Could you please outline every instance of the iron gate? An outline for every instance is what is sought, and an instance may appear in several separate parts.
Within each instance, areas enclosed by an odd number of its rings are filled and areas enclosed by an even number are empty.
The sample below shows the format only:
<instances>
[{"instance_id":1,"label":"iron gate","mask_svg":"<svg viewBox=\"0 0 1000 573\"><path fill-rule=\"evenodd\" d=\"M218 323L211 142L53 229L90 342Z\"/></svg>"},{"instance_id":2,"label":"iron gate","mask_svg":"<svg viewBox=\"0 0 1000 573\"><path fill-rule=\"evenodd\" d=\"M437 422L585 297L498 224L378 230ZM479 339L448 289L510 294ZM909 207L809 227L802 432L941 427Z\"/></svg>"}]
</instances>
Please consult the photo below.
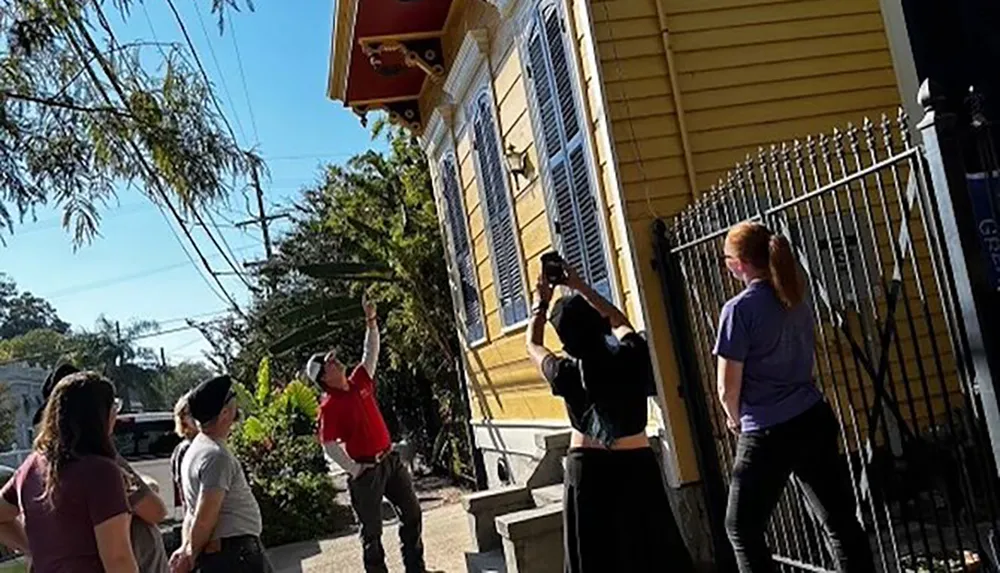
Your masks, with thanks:
<instances>
[{"instance_id":1,"label":"iron gate","mask_svg":"<svg viewBox=\"0 0 1000 573\"><path fill-rule=\"evenodd\" d=\"M845 479L851 480L859 517L869 535L880 571L968 571L997 566L989 556L998 515L996 470L977 392L960 366L960 313L956 311L953 282L930 189L925 152L911 142L906 116L900 116L765 150L741 164L670 223L657 221L657 254L671 316L672 328L713 520L716 547L725 542L721 523L736 441L727 429L715 389L715 358L711 355L720 308L743 287L730 277L722 261L722 244L729 227L740 221L760 221L789 238L810 286L808 298L817 319L816 380L839 417ZM767 534L768 543L782 569L832 570L830 553L796 483L792 479L772 517Z\"/></svg>"}]
</instances>

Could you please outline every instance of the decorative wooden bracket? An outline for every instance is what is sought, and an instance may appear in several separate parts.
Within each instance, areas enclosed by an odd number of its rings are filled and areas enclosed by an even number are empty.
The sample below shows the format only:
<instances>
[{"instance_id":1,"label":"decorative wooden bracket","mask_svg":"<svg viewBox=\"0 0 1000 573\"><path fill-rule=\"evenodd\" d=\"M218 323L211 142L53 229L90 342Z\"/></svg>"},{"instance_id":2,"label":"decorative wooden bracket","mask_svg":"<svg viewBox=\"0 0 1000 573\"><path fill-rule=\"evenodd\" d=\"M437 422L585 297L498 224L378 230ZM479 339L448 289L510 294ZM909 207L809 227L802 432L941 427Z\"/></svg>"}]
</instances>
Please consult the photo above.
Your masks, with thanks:
<instances>
[{"instance_id":1,"label":"decorative wooden bracket","mask_svg":"<svg viewBox=\"0 0 1000 573\"><path fill-rule=\"evenodd\" d=\"M362 126L367 128L367 114L372 111L381 110L387 112L390 123L406 128L418 135L423 129L418 100L413 99L388 103L376 103L352 106L353 112L359 116Z\"/></svg>"},{"instance_id":2,"label":"decorative wooden bracket","mask_svg":"<svg viewBox=\"0 0 1000 573\"><path fill-rule=\"evenodd\" d=\"M442 78L445 72L441 41L438 37L425 39L399 41L393 40L373 42L362 42L362 51L367 56L374 70L381 75L391 76L399 74L403 66L395 65L386 65L383 61L383 54L394 52L402 53L405 66L419 68L434 80L438 80Z\"/></svg>"}]
</instances>

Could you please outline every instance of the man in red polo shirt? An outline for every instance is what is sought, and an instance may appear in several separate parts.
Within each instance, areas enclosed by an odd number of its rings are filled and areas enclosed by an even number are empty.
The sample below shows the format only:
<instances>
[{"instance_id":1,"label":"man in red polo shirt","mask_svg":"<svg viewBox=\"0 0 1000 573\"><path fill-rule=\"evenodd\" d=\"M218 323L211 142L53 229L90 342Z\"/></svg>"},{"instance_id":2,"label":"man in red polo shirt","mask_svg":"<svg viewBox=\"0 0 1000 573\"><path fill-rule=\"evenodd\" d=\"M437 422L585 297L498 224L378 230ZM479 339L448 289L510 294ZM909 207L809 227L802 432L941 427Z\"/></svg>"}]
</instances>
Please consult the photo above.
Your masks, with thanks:
<instances>
[{"instance_id":1,"label":"man in red polo shirt","mask_svg":"<svg viewBox=\"0 0 1000 573\"><path fill-rule=\"evenodd\" d=\"M353 508L361 525L360 535L363 546L364 563L367 573L387 573L381 539L382 529L381 503L383 496L396 507L400 517L399 533L406 573L425 573L421 535L422 523L421 509L407 468L392 448L391 438L376 401L374 379L379 351L379 336L375 306L364 299L363 303L367 326L362 362L349 373L334 351L312 355L306 366L306 375L323 390L319 416L319 436L328 460L335 462L349 474L349 489Z\"/></svg>"}]
</instances>

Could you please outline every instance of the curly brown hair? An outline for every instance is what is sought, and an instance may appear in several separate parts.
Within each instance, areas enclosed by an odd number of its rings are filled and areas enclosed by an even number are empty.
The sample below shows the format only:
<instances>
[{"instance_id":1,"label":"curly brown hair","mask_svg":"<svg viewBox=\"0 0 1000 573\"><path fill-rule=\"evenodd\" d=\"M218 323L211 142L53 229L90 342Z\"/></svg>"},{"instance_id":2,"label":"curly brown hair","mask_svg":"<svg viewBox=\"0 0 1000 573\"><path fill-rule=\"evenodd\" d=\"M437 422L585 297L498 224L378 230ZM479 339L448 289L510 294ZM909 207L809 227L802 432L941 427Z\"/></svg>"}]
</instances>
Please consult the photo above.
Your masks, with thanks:
<instances>
[{"instance_id":1,"label":"curly brown hair","mask_svg":"<svg viewBox=\"0 0 1000 573\"><path fill-rule=\"evenodd\" d=\"M62 474L67 466L84 456L95 455L114 459L116 455L109 429L110 418L115 398L115 388L112 382L96 372L81 372L64 377L55 387L45 408L34 448L47 462L44 491L41 497L51 507L55 506Z\"/></svg>"}]
</instances>

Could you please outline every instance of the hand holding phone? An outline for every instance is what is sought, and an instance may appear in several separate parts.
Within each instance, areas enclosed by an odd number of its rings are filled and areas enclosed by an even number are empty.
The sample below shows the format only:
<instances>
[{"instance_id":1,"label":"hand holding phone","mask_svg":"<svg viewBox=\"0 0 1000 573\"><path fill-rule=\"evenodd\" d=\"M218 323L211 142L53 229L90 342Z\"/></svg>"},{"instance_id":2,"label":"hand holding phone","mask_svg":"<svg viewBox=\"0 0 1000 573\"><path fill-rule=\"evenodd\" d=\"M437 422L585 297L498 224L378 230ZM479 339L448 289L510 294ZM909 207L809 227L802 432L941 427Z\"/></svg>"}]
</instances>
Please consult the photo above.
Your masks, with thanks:
<instances>
[{"instance_id":1,"label":"hand holding phone","mask_svg":"<svg viewBox=\"0 0 1000 573\"><path fill-rule=\"evenodd\" d=\"M553 286L566 284L568 277L565 263L561 256L555 252L551 252L543 255L541 259L543 267L543 274L548 284Z\"/></svg>"}]
</instances>

